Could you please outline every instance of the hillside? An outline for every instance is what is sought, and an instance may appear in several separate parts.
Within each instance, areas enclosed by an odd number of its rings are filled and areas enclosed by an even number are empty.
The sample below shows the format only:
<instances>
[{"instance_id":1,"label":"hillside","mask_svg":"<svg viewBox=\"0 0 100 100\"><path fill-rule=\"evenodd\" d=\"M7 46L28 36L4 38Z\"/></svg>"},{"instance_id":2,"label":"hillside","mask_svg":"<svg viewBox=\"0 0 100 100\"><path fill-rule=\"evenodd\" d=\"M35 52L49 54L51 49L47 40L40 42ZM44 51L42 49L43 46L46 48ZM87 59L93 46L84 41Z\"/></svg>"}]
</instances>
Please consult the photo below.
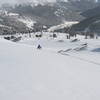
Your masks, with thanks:
<instances>
[{"instance_id":1,"label":"hillside","mask_svg":"<svg viewBox=\"0 0 100 100\"><path fill-rule=\"evenodd\" d=\"M2 39L0 39L0 87L0 99L3 100L34 100L32 99L39 100L43 99L46 100L56 100L54 99L61 100L96 100L94 99L99 100L100 96L99 94L100 92L100 83L99 79L100 75L100 67L99 62L100 56L99 49L97 50L99 51L93 50L99 48L99 45L100 40L85 40L79 41L75 43L71 43L71 40L67 40L62 37L65 37L61 35L60 34L58 38L53 40L49 38L48 39L44 37L39 40L40 39L32 38L24 38L23 36L23 40L18 43L13 43L9 41ZM65 52L63 55L57 52L62 49L75 48L78 46L80 47L80 45L84 43L87 42L89 46L88 50L78 51L73 51ZM37 50L36 47L40 42L42 46L42 50ZM62 43L58 42L59 38L60 40L61 38L65 41Z\"/></svg>"},{"instance_id":2,"label":"hillside","mask_svg":"<svg viewBox=\"0 0 100 100\"><path fill-rule=\"evenodd\" d=\"M10 11L13 12L18 13L25 16L29 16L35 20L39 23L45 25L51 25L49 26L61 24L63 20L72 21L82 20L84 18L79 14L81 13L77 10L78 9L74 7L70 4L65 2L61 2L59 3L55 3L51 4L41 5L33 6L33 7L29 5L19 5L17 6L13 9ZM74 13L74 17L73 15Z\"/></svg>"},{"instance_id":3,"label":"hillside","mask_svg":"<svg viewBox=\"0 0 100 100\"><path fill-rule=\"evenodd\" d=\"M80 14L88 18L91 17L95 16L99 14L100 14L99 10L100 12L100 5L92 9L90 9Z\"/></svg>"},{"instance_id":4,"label":"hillside","mask_svg":"<svg viewBox=\"0 0 100 100\"><path fill-rule=\"evenodd\" d=\"M45 25L46 29L47 29L53 26L58 26L65 23L66 22L78 22L82 21L87 17L83 15L82 14L82 13L97 6L98 4L96 2L86 1L79 1L75 0L77 1L64 1L50 2L36 3L32 3L30 2L17 4L13 5L13 6L9 4L3 4L0 9L0 19L1 17L0 24L0 30L1 28L0 34L8 34L23 33L27 33L36 31L37 30L41 30Z\"/></svg>"},{"instance_id":5,"label":"hillside","mask_svg":"<svg viewBox=\"0 0 100 100\"><path fill-rule=\"evenodd\" d=\"M99 81L100 75L100 16L99 10L99 0L40 0L13 0L9 1L3 0L0 5L0 62L0 100L100 100L100 79ZM5 4L2 3L5 2Z\"/></svg>"},{"instance_id":6,"label":"hillside","mask_svg":"<svg viewBox=\"0 0 100 100\"><path fill-rule=\"evenodd\" d=\"M90 17L86 19L75 25L73 25L72 30L77 31L83 31L92 32L93 33L94 32L99 34L100 36L99 32L100 34L100 14L96 15L92 17Z\"/></svg>"},{"instance_id":7,"label":"hillside","mask_svg":"<svg viewBox=\"0 0 100 100\"><path fill-rule=\"evenodd\" d=\"M100 14L99 9L100 11L100 6L98 3L99 6L96 7L92 9L90 9L80 14L85 17L86 17L84 20L80 21L81 22L75 25L73 25L72 30L75 31L86 31L84 32L88 31L86 32L98 33L100 36L99 32L100 34Z\"/></svg>"}]
</instances>

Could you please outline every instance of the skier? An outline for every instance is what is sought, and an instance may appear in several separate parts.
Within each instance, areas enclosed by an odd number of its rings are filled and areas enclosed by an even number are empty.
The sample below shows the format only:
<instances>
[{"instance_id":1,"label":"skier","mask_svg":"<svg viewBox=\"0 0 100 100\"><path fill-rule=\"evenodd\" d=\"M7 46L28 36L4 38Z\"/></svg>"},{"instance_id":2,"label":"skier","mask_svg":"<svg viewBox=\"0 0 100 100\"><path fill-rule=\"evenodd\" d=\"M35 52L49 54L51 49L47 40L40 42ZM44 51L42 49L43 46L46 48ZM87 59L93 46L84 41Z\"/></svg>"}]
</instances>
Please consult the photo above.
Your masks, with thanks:
<instances>
[{"instance_id":1,"label":"skier","mask_svg":"<svg viewBox=\"0 0 100 100\"><path fill-rule=\"evenodd\" d=\"M39 44L37 47L37 49L42 49L41 45Z\"/></svg>"}]
</instances>

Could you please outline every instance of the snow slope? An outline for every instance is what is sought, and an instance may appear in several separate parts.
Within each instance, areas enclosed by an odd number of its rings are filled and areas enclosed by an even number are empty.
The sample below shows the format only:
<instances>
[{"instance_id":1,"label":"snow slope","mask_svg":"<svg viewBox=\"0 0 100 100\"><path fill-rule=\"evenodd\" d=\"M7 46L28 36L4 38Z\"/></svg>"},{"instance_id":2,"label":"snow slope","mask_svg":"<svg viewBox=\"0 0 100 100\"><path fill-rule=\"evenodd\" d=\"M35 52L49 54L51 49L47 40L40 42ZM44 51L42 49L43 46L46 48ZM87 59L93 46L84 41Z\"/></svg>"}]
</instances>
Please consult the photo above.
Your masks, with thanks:
<instances>
[{"instance_id":1,"label":"snow slope","mask_svg":"<svg viewBox=\"0 0 100 100\"><path fill-rule=\"evenodd\" d=\"M67 27L71 27L72 25L80 23L77 21L68 21L70 22L66 21L64 23L59 25L53 26L48 29L49 32L52 32L56 30L62 29Z\"/></svg>"},{"instance_id":2,"label":"snow slope","mask_svg":"<svg viewBox=\"0 0 100 100\"><path fill-rule=\"evenodd\" d=\"M100 73L100 65L99 65L72 57L67 55L62 55L56 52L62 48L62 47L57 41L59 40L48 40L49 45L47 48L46 45L46 40L44 39L37 40L27 39L22 40L20 43L14 43L7 41L3 39L0 39L0 100L99 100L100 98L100 79L99 81ZM40 44L40 42L45 44L44 48L41 50L37 50L36 47L39 42ZM52 49L52 44L56 43L55 49L54 46ZM90 54L87 53L87 57L90 58ZM32 43L35 45L30 45L30 43ZM81 53L79 55L83 57ZM100 58L100 54L99 56L98 60ZM72 51L70 54L73 53ZM69 42L68 40L67 43Z\"/></svg>"},{"instance_id":3,"label":"snow slope","mask_svg":"<svg viewBox=\"0 0 100 100\"><path fill-rule=\"evenodd\" d=\"M23 17L25 18L21 18L17 20L25 24L28 28L33 29L34 24L37 22L30 19L31 18Z\"/></svg>"}]
</instances>

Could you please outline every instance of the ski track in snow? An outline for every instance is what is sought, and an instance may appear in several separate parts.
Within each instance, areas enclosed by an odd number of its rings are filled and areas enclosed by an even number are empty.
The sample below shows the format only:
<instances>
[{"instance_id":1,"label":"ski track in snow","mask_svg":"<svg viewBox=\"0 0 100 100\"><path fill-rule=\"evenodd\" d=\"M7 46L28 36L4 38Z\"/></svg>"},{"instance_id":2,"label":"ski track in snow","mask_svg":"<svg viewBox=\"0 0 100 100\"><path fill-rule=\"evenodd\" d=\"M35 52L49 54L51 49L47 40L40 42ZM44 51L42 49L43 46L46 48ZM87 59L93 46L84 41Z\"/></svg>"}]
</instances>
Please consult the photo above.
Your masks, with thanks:
<instances>
[{"instance_id":1,"label":"ski track in snow","mask_svg":"<svg viewBox=\"0 0 100 100\"><path fill-rule=\"evenodd\" d=\"M88 60L81 57L73 56L72 55L67 53L68 54L64 53L61 53L59 54L67 56L77 59L90 63L95 64L100 66L100 63L93 61Z\"/></svg>"}]
</instances>

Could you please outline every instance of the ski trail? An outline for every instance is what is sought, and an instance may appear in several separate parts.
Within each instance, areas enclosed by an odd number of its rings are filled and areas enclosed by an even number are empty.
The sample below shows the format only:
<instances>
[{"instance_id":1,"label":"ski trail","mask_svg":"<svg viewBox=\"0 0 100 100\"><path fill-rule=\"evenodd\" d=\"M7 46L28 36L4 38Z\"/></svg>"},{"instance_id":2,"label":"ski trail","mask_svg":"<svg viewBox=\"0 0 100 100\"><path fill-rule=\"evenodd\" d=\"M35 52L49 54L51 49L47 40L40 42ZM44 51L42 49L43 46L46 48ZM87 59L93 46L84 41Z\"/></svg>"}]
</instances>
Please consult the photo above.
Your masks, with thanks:
<instances>
[{"instance_id":1,"label":"ski trail","mask_svg":"<svg viewBox=\"0 0 100 100\"><path fill-rule=\"evenodd\" d=\"M69 54L60 53L61 55L65 55L73 58L78 59L82 61L83 61L94 64L100 66L100 63L93 61L88 60L80 57L74 56L73 56Z\"/></svg>"}]
</instances>

